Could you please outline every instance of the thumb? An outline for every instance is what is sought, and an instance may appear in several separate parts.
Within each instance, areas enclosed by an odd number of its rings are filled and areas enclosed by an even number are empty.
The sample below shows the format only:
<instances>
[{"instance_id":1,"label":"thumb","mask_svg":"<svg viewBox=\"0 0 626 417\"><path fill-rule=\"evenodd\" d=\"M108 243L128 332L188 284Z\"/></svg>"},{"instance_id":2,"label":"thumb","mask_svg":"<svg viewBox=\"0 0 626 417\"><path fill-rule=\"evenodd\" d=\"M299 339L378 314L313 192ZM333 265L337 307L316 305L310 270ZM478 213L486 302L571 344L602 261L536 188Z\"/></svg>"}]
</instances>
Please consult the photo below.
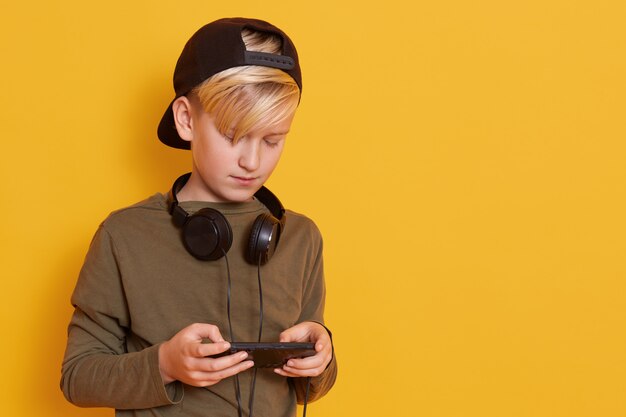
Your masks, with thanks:
<instances>
[{"instance_id":1,"label":"thumb","mask_svg":"<svg viewBox=\"0 0 626 417\"><path fill-rule=\"evenodd\" d=\"M196 323L189 326L183 330L187 338L194 340L198 340L212 342L223 342L225 341L220 332L218 327L214 325L210 324L202 323Z\"/></svg>"},{"instance_id":2,"label":"thumb","mask_svg":"<svg viewBox=\"0 0 626 417\"><path fill-rule=\"evenodd\" d=\"M288 329L284 331L279 335L279 342L283 343L290 342L292 342L290 329Z\"/></svg>"},{"instance_id":3,"label":"thumb","mask_svg":"<svg viewBox=\"0 0 626 417\"><path fill-rule=\"evenodd\" d=\"M308 333L309 333L307 328L306 323L301 323L285 330L281 333L279 338L280 342L300 342L307 341L309 337L308 338Z\"/></svg>"}]
</instances>

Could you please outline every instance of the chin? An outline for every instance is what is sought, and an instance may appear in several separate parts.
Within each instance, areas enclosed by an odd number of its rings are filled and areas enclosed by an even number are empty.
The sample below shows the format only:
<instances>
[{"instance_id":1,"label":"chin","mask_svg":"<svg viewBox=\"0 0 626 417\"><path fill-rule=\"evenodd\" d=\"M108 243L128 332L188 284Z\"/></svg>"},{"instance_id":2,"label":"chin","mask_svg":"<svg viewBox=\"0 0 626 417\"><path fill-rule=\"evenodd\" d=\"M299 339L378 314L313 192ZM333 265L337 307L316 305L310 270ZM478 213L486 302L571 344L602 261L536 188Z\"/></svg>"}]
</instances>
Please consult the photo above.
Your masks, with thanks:
<instances>
[{"instance_id":1,"label":"chin","mask_svg":"<svg viewBox=\"0 0 626 417\"><path fill-rule=\"evenodd\" d=\"M252 191L246 190L242 190L238 192L232 192L222 196L225 202L245 202L250 201L254 198L253 197L256 190Z\"/></svg>"}]
</instances>

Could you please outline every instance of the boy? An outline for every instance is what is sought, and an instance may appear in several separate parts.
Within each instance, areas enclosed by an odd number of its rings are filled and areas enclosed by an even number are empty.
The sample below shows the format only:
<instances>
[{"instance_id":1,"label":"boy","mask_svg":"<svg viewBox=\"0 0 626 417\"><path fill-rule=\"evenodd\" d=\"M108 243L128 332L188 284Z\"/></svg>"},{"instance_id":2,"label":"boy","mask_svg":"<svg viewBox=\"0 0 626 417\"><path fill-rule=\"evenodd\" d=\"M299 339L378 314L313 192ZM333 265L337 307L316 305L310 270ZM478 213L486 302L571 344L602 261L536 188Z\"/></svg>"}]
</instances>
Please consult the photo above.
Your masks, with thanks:
<instances>
[{"instance_id":1,"label":"boy","mask_svg":"<svg viewBox=\"0 0 626 417\"><path fill-rule=\"evenodd\" d=\"M194 34L181 53L174 74L175 95L158 128L159 139L168 146L192 150L192 172L177 179L168 195L157 194L135 205L112 213L100 226L93 239L72 298L75 310L69 326L67 348L63 364L61 387L67 399L80 406L116 407L116 416L232 416L243 412L265 416L295 416L296 403L321 397L333 386L337 370L329 331L323 326L324 290L321 236L309 218L283 209L277 198L263 186L277 164L299 100L302 84L297 54L293 43L280 29L260 20L235 18L213 21ZM245 352L212 357L230 348L228 341L314 342L315 355L290 361L275 369L251 369L254 364Z\"/></svg>"}]
</instances>

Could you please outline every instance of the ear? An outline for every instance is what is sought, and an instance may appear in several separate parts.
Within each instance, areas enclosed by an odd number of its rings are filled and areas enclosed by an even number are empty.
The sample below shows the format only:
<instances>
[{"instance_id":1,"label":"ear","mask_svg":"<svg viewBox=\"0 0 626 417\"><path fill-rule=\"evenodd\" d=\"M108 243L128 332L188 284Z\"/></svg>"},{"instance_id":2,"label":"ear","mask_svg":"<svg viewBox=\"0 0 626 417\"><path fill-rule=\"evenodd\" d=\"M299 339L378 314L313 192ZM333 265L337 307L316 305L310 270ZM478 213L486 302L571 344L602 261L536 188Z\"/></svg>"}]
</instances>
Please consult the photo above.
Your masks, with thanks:
<instances>
[{"instance_id":1,"label":"ear","mask_svg":"<svg viewBox=\"0 0 626 417\"><path fill-rule=\"evenodd\" d=\"M173 114L176 128L179 135L184 141L192 141L193 137L192 105L188 98L183 96L175 100L172 105Z\"/></svg>"}]
</instances>

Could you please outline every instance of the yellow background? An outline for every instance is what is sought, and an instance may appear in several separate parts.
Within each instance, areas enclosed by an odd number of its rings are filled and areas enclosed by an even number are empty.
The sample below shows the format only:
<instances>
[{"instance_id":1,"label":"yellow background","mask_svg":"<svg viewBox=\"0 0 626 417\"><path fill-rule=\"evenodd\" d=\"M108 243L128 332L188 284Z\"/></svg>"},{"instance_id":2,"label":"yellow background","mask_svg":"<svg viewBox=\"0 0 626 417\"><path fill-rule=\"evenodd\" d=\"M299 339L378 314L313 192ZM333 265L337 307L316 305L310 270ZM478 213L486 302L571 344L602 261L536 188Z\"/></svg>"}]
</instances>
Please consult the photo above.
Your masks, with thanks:
<instances>
[{"instance_id":1,"label":"yellow background","mask_svg":"<svg viewBox=\"0 0 626 417\"><path fill-rule=\"evenodd\" d=\"M0 228L2 257L0 377L3 416L112 416L110 409L82 410L65 402L58 387L71 292L90 239L100 221L111 211L168 188L175 177L189 168L188 153L163 147L156 138L156 125L173 94L170 75L184 42L200 25L223 16L243 15L267 19L287 31L299 47L304 75L304 96L281 163L269 184L288 207L313 217L324 234L328 294L327 322L334 331L341 377L329 395L309 408L310 416L539 417L626 416L626 144L626 24L626 4L621 0L444 1L300 1L107 1L3 2L0 17L1 148L2 212Z\"/></svg>"}]
</instances>

